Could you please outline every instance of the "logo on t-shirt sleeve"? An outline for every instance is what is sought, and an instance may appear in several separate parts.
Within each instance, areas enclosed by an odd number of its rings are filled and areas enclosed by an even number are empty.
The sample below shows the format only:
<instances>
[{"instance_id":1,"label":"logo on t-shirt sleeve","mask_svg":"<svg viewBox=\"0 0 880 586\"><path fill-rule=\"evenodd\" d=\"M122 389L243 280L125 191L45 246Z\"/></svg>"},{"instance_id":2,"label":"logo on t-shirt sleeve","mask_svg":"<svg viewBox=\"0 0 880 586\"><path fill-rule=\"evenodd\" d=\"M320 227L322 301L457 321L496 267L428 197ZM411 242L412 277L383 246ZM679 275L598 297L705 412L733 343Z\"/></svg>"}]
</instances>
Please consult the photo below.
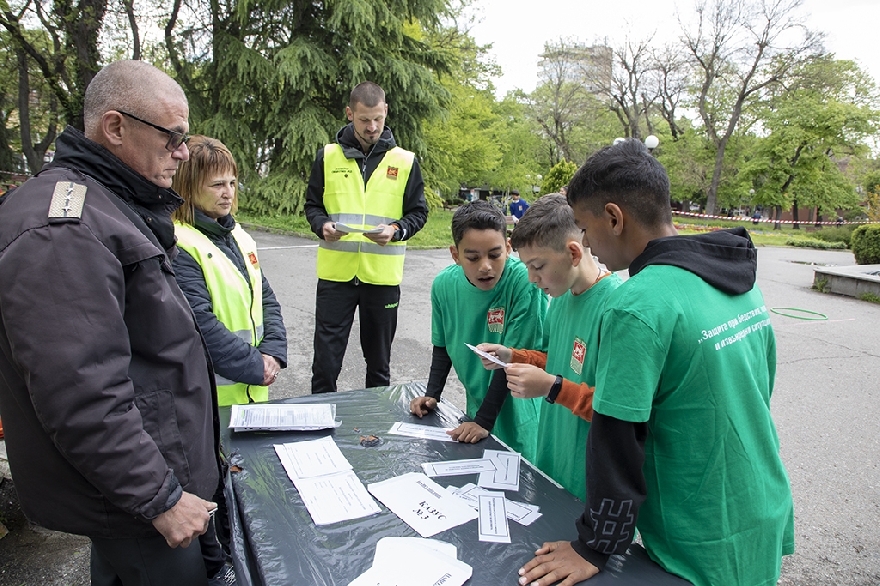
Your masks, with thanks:
<instances>
[{"instance_id":1,"label":"logo on t-shirt sleeve","mask_svg":"<svg viewBox=\"0 0 880 586\"><path fill-rule=\"evenodd\" d=\"M575 337L570 364L571 369L577 374L581 375L585 358L586 349L586 345L584 341L578 337Z\"/></svg>"},{"instance_id":2,"label":"logo on t-shirt sleeve","mask_svg":"<svg viewBox=\"0 0 880 586\"><path fill-rule=\"evenodd\" d=\"M490 308L488 311L487 322L489 331L495 333L502 333L504 328L504 315L505 311L503 307L498 308Z\"/></svg>"}]
</instances>

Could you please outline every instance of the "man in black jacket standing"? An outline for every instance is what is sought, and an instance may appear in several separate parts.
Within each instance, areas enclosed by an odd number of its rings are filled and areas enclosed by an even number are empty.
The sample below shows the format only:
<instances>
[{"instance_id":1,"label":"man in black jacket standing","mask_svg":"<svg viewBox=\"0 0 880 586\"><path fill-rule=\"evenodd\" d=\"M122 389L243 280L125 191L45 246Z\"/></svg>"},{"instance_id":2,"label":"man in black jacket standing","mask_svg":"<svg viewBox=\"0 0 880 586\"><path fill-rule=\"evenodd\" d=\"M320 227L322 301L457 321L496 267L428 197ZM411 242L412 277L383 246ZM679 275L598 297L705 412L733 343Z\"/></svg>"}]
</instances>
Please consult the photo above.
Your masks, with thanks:
<instances>
[{"instance_id":1,"label":"man in black jacket standing","mask_svg":"<svg viewBox=\"0 0 880 586\"><path fill-rule=\"evenodd\" d=\"M187 158L188 103L180 87L164 73L143 61L119 61L102 69L87 88L84 105L85 135L70 127L57 139L54 163L4 199L0 212L0 409L3 413L9 461L24 512L32 521L51 529L86 535L92 540L92 584L97 586L154 584L205 585L207 576L197 537L206 531L219 481L218 418L209 361L187 301L176 284L169 260L176 252L170 214L182 201L169 187L179 162Z\"/></svg>"},{"instance_id":2,"label":"man in black jacket standing","mask_svg":"<svg viewBox=\"0 0 880 586\"><path fill-rule=\"evenodd\" d=\"M327 145L318 151L309 180L305 212L312 229L321 240L317 260L317 284L312 393L335 392L356 308L359 312L361 345L366 364L366 387L385 386L390 383L390 351L396 328L406 241L424 226L428 212L420 168L414 154L397 146L390 129L384 126L388 108L382 88L371 82L363 82L352 90L346 112L350 123L337 133L337 143Z\"/></svg>"}]
</instances>

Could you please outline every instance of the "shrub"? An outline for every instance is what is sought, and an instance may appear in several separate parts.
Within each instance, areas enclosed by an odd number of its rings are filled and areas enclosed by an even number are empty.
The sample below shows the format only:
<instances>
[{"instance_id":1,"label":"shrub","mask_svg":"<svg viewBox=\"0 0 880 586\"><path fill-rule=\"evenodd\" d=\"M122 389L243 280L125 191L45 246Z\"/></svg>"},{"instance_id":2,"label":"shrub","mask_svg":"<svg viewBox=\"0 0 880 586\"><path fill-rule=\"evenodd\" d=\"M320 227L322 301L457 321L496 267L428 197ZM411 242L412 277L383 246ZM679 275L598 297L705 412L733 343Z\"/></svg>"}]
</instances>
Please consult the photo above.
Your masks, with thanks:
<instances>
[{"instance_id":1,"label":"shrub","mask_svg":"<svg viewBox=\"0 0 880 586\"><path fill-rule=\"evenodd\" d=\"M847 225L843 226L826 226L810 234L811 238L829 242L844 242L848 248L849 247L851 240L852 233L856 226L852 225Z\"/></svg>"},{"instance_id":2,"label":"shrub","mask_svg":"<svg viewBox=\"0 0 880 586\"><path fill-rule=\"evenodd\" d=\"M809 248L824 249L846 249L847 247L844 242L826 242L821 240L817 240L809 238L800 238L788 237L784 243L788 246Z\"/></svg>"},{"instance_id":3,"label":"shrub","mask_svg":"<svg viewBox=\"0 0 880 586\"><path fill-rule=\"evenodd\" d=\"M856 262L861 265L872 264L880 264L880 225L876 224L866 224L856 228L853 232L851 239L851 247L855 257Z\"/></svg>"}]
</instances>

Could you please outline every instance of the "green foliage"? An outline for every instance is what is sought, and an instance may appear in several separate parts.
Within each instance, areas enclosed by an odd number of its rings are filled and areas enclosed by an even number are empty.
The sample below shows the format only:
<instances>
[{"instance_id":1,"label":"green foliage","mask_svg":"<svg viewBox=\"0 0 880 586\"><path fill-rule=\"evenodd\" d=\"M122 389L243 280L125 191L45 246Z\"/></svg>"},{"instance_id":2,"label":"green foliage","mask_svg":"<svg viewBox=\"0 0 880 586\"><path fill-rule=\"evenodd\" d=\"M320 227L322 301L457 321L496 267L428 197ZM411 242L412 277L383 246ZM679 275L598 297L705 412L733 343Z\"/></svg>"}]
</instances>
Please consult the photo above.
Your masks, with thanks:
<instances>
[{"instance_id":1,"label":"green foliage","mask_svg":"<svg viewBox=\"0 0 880 586\"><path fill-rule=\"evenodd\" d=\"M562 160L551 169L544 177L541 189L543 194L558 192L560 188L568 184L578 168L576 164L570 161Z\"/></svg>"},{"instance_id":2,"label":"green foliage","mask_svg":"<svg viewBox=\"0 0 880 586\"><path fill-rule=\"evenodd\" d=\"M790 237L786 239L785 245L789 246L805 248L828 249L846 249L847 247L846 243L842 242L830 242L809 238L802 238Z\"/></svg>"},{"instance_id":3,"label":"green foliage","mask_svg":"<svg viewBox=\"0 0 880 586\"><path fill-rule=\"evenodd\" d=\"M399 144L424 160L428 150L423 124L441 114L450 94L438 81L438 76L449 72L458 59L453 50L426 43L426 33L436 28L448 8L448 0L366 0L319 3L308 0L231 0L225 3L195 4L192 14L176 10L170 17L175 29L165 44L176 76L190 99L192 131L219 137L232 150L241 170L242 180L251 187L244 205L246 210L297 213L302 209L304 189L316 151L334 138L339 128L346 123L344 112L350 90L361 81L372 80L384 88L389 106L388 124Z\"/></svg>"},{"instance_id":4,"label":"green foliage","mask_svg":"<svg viewBox=\"0 0 880 586\"><path fill-rule=\"evenodd\" d=\"M855 225L845 225L843 226L825 226L811 233L812 238L828 242L843 242L849 248L852 234L855 229Z\"/></svg>"},{"instance_id":5,"label":"green foliage","mask_svg":"<svg viewBox=\"0 0 880 586\"><path fill-rule=\"evenodd\" d=\"M821 276L817 273L816 274L813 285L812 284L811 288L820 292L821 293L825 293L829 292L829 286L828 288L829 281L827 277Z\"/></svg>"},{"instance_id":6,"label":"green foliage","mask_svg":"<svg viewBox=\"0 0 880 586\"><path fill-rule=\"evenodd\" d=\"M858 295L857 298L861 300L877 304L880 304L880 296L869 292L865 292Z\"/></svg>"},{"instance_id":7,"label":"green foliage","mask_svg":"<svg viewBox=\"0 0 880 586\"><path fill-rule=\"evenodd\" d=\"M865 224L855 229L852 234L851 241L851 248L855 257L856 262L861 265L880 264L880 225L874 224Z\"/></svg>"}]
</instances>

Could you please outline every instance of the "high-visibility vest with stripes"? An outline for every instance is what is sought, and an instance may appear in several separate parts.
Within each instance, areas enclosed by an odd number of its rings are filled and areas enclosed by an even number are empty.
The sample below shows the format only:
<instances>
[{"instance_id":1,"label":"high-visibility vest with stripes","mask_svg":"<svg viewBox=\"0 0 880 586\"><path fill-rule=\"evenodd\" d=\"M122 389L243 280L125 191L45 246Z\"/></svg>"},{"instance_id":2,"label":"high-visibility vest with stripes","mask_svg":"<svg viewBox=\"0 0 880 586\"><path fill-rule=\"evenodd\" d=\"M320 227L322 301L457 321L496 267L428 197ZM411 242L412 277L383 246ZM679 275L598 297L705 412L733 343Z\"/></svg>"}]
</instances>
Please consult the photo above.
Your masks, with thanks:
<instances>
[{"instance_id":1,"label":"high-visibility vest with stripes","mask_svg":"<svg viewBox=\"0 0 880 586\"><path fill-rule=\"evenodd\" d=\"M413 164L415 154L398 147L388 150L364 186L358 160L346 158L340 145L331 143L324 148L324 206L332 221L367 230L382 224L391 224L402 216L404 193ZM398 285L402 281L406 242L389 242L384 246L380 246L358 233L349 233L336 242L320 241L317 260L317 278L344 283L357 277L361 282L380 285Z\"/></svg>"},{"instance_id":2,"label":"high-visibility vest with stripes","mask_svg":"<svg viewBox=\"0 0 880 586\"><path fill-rule=\"evenodd\" d=\"M231 332L251 346L257 346L263 337L262 276L257 257L256 243L237 223L231 232L243 256L248 276L247 281L234 262L206 236L193 226L175 222L175 234L177 238L177 245L191 255L201 267L212 302L213 312L219 321ZM268 401L268 386L250 385L225 378L215 372L219 406L253 402Z\"/></svg>"}]
</instances>

